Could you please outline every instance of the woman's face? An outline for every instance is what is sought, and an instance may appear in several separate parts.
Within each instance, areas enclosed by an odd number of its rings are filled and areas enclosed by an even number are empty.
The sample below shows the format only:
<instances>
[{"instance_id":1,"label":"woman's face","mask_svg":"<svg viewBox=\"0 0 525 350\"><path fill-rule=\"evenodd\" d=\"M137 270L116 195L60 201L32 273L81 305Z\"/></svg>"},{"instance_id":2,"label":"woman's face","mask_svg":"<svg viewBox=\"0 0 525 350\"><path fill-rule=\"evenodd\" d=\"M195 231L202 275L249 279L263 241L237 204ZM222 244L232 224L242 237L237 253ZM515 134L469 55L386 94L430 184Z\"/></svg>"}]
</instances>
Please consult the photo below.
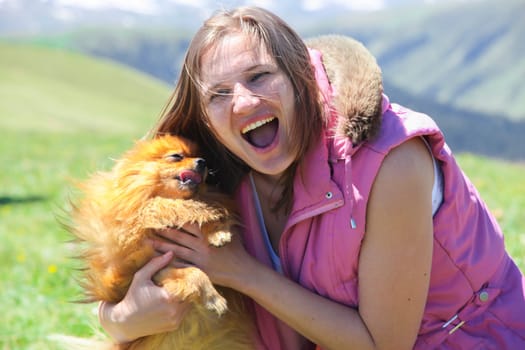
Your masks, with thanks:
<instances>
[{"instance_id":1,"label":"woman's face","mask_svg":"<svg viewBox=\"0 0 525 350\"><path fill-rule=\"evenodd\" d=\"M227 36L206 52L201 59L204 103L213 131L225 146L257 172L267 175L281 175L291 164L296 157L290 145L290 126L295 115L293 87L289 79L279 67L263 45L245 34L238 33Z\"/></svg>"}]
</instances>

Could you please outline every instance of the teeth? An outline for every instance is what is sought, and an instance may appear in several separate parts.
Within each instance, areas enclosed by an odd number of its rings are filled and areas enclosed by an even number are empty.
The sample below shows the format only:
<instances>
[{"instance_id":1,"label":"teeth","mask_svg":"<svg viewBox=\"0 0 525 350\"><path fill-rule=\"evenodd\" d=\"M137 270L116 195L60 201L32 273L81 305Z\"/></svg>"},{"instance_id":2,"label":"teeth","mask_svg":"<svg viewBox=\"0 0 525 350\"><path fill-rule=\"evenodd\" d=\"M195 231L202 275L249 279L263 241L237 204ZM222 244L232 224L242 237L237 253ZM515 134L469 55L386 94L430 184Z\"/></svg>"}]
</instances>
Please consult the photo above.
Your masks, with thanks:
<instances>
[{"instance_id":1,"label":"teeth","mask_svg":"<svg viewBox=\"0 0 525 350\"><path fill-rule=\"evenodd\" d=\"M271 117L264 119L248 125L241 130L241 134L245 134L250 131L262 126L263 125L270 122L276 118L274 117Z\"/></svg>"}]
</instances>

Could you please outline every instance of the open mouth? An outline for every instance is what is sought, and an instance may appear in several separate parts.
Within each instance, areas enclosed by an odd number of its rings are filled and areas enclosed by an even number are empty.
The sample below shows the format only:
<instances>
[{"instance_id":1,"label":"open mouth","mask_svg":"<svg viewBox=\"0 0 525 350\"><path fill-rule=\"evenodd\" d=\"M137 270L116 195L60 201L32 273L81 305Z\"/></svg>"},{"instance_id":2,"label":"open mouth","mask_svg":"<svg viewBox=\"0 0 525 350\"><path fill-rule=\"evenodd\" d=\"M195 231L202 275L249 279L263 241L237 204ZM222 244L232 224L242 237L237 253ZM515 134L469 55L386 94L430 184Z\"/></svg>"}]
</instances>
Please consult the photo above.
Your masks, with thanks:
<instances>
[{"instance_id":1,"label":"open mouth","mask_svg":"<svg viewBox=\"0 0 525 350\"><path fill-rule=\"evenodd\" d=\"M182 185L189 186L197 185L201 183L202 181L202 176L198 173L194 171L190 170L185 170L180 172L176 178L179 180Z\"/></svg>"},{"instance_id":2,"label":"open mouth","mask_svg":"<svg viewBox=\"0 0 525 350\"><path fill-rule=\"evenodd\" d=\"M242 135L245 140L255 147L260 148L264 148L269 146L274 140L277 134L279 123L277 117L271 117L258 121L247 126L241 130Z\"/></svg>"}]
</instances>

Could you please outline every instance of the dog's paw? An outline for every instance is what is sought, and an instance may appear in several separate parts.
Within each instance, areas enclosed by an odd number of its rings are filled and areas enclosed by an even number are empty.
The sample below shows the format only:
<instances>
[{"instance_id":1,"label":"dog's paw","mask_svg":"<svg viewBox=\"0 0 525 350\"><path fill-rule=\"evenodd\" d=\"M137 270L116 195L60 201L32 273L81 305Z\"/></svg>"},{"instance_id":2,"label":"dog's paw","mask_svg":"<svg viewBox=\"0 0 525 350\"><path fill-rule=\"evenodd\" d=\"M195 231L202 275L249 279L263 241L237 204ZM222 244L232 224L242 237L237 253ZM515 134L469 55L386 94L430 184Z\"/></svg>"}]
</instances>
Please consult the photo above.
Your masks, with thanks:
<instances>
[{"instance_id":1,"label":"dog's paw","mask_svg":"<svg viewBox=\"0 0 525 350\"><path fill-rule=\"evenodd\" d=\"M232 241L232 234L230 231L226 231L220 230L215 232L208 236L208 242L212 245L218 247L222 246Z\"/></svg>"},{"instance_id":2,"label":"dog's paw","mask_svg":"<svg viewBox=\"0 0 525 350\"><path fill-rule=\"evenodd\" d=\"M197 303L220 316L227 310L227 300L217 291L207 275L200 269L193 267L179 269L171 268L166 268L157 273L154 277L154 281L165 288L169 294L180 300L185 300Z\"/></svg>"},{"instance_id":3,"label":"dog's paw","mask_svg":"<svg viewBox=\"0 0 525 350\"><path fill-rule=\"evenodd\" d=\"M228 308L226 299L219 294L220 293L215 292L206 296L205 300L203 302L204 306L209 310L214 312L219 316L221 316Z\"/></svg>"},{"instance_id":4,"label":"dog's paw","mask_svg":"<svg viewBox=\"0 0 525 350\"><path fill-rule=\"evenodd\" d=\"M152 216L143 216L141 220L141 224L143 228L148 229L159 230L166 229L172 227L173 227L173 222L169 219L171 218L166 218L150 215Z\"/></svg>"}]
</instances>

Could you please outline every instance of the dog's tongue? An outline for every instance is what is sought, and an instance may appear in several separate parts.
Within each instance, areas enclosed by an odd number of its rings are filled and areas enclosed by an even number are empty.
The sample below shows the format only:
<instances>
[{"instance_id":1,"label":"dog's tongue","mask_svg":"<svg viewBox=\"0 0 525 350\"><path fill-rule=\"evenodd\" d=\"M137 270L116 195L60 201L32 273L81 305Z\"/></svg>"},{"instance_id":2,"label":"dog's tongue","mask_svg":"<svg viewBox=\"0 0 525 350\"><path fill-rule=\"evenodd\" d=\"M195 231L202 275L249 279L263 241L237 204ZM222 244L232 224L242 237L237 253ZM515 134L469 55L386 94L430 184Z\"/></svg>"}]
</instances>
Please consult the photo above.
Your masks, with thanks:
<instances>
[{"instance_id":1,"label":"dog's tongue","mask_svg":"<svg viewBox=\"0 0 525 350\"><path fill-rule=\"evenodd\" d=\"M274 122L270 122L259 127L249 132L247 136L250 143L256 147L263 148L269 146L273 141L276 135L278 123Z\"/></svg>"},{"instance_id":2,"label":"dog's tongue","mask_svg":"<svg viewBox=\"0 0 525 350\"><path fill-rule=\"evenodd\" d=\"M196 172L189 170L184 170L186 171L182 171L179 175L181 182L185 183L189 181L193 182L193 183L197 184L201 183L202 179L201 175Z\"/></svg>"}]
</instances>

